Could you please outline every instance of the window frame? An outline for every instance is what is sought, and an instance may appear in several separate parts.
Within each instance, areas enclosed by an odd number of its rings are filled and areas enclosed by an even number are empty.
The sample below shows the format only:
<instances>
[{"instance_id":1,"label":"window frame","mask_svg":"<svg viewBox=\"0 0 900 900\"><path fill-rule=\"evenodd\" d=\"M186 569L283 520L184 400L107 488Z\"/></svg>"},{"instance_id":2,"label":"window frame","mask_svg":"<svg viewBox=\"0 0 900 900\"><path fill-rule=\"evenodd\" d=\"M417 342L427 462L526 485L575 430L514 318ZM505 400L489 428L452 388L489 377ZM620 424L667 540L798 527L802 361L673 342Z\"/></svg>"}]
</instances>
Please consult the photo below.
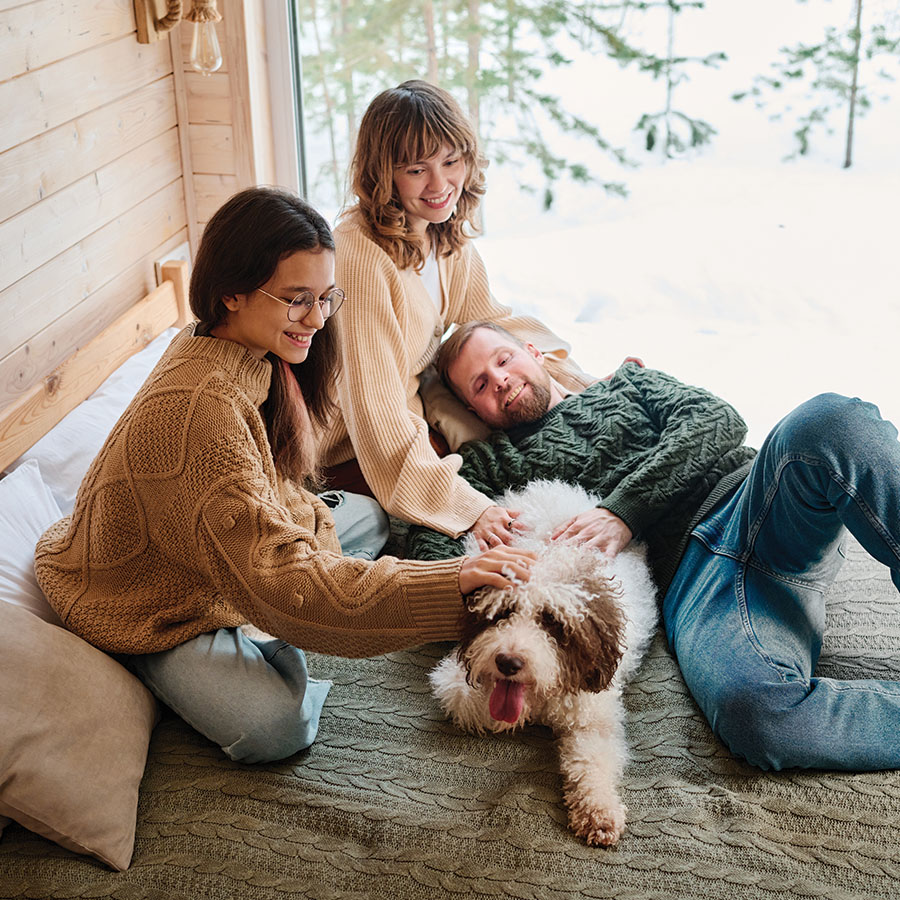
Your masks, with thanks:
<instances>
[{"instance_id":1,"label":"window frame","mask_svg":"<svg viewBox=\"0 0 900 900\"><path fill-rule=\"evenodd\" d=\"M305 149L302 89L302 63L299 47L299 19L298 0L263 0L268 63L267 67L271 109L271 123L276 182L281 186L292 190L306 199L308 184Z\"/></svg>"}]
</instances>

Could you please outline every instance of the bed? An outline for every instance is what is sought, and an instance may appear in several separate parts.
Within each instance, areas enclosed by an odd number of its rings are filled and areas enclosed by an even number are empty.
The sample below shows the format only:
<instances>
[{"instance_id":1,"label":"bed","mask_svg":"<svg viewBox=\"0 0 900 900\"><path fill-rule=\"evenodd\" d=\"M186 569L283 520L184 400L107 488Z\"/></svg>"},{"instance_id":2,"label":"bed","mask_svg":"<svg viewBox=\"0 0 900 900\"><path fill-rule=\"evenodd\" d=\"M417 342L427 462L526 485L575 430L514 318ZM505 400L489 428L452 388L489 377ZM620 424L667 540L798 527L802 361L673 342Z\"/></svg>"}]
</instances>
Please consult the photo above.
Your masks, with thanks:
<instances>
[{"instance_id":1,"label":"bed","mask_svg":"<svg viewBox=\"0 0 900 900\"><path fill-rule=\"evenodd\" d=\"M686 690L663 638L658 634L641 671L626 693L627 731L631 754L622 793L629 808L628 831L615 849L589 849L567 831L550 733L537 727L515 736L477 737L460 733L445 720L428 690L426 672L449 648L436 644L359 661L310 655L311 673L334 681L314 746L282 763L251 766L236 764L159 704L126 670L55 623L34 583L28 552L40 531L72 503L77 482L107 432L186 315L184 271L168 269L171 279L0 417L0 494L0 894L0 898L118 898L122 900L430 898L753 898L895 899L900 893L900 773L761 772L738 761L714 738ZM847 562L828 598L829 629L819 671L837 676L900 678L900 611L887 572L850 541ZM404 528L396 522L390 549L402 553Z\"/></svg>"}]
</instances>

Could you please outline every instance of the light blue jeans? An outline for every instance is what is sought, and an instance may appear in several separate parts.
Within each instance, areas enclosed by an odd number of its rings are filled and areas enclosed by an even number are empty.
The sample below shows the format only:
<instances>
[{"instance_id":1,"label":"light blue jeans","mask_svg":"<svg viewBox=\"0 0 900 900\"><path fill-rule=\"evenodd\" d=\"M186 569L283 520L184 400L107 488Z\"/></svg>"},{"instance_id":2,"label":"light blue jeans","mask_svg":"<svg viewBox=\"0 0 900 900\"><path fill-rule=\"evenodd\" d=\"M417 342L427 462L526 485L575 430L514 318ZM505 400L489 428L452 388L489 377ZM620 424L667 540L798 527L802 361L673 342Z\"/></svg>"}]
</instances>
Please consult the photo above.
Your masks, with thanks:
<instances>
[{"instance_id":1,"label":"light blue jeans","mask_svg":"<svg viewBox=\"0 0 900 900\"><path fill-rule=\"evenodd\" d=\"M282 759L308 747L316 737L321 710L332 682L309 678L304 651L279 639L258 640L250 638L239 628L227 628L201 635L165 652L129 657L126 663L158 698L204 736L217 743L231 759L252 764ZM332 512L344 555L374 560L388 539L390 526L382 509L369 497L334 490L322 495Z\"/></svg>"},{"instance_id":2,"label":"light blue jeans","mask_svg":"<svg viewBox=\"0 0 900 900\"><path fill-rule=\"evenodd\" d=\"M764 769L806 767L863 771L900 768L900 681L820 679L814 675L825 628L824 594L842 563L841 546L845 526L871 555L890 568L893 582L900 591L900 445L895 427L881 418L875 405L826 393L806 403L784 418L767 438L745 482L695 528L685 554L663 601L665 627L687 684L716 733L735 754Z\"/></svg>"}]
</instances>

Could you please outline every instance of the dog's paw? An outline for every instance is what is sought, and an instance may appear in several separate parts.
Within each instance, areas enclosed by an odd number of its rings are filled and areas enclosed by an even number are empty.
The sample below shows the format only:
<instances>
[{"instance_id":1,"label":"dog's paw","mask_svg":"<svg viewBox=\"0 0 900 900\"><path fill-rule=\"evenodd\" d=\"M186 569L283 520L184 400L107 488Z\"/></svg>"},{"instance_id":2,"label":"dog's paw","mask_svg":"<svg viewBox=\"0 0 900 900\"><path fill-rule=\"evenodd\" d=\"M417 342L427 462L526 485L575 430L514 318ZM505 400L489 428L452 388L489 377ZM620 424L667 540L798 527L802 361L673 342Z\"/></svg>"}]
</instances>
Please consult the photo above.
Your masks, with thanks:
<instances>
[{"instance_id":1,"label":"dog's paw","mask_svg":"<svg viewBox=\"0 0 900 900\"><path fill-rule=\"evenodd\" d=\"M619 800L600 807L590 805L584 798L569 797L567 801L570 827L577 836L585 840L587 844L594 846L611 846L616 844L624 832L627 809Z\"/></svg>"}]
</instances>

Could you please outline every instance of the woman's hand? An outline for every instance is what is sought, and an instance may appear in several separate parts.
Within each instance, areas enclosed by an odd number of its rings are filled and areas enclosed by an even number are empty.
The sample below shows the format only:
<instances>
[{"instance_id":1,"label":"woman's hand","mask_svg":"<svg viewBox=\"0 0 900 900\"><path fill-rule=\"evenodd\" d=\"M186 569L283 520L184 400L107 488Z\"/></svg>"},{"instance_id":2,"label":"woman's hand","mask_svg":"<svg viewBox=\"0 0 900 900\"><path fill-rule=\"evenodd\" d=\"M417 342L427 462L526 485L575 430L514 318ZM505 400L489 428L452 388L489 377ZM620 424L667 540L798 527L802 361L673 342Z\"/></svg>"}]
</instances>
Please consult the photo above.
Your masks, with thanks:
<instances>
[{"instance_id":1,"label":"woman's hand","mask_svg":"<svg viewBox=\"0 0 900 900\"><path fill-rule=\"evenodd\" d=\"M577 543L596 548L610 556L614 556L630 542L633 536L632 532L622 519L604 508L595 508L580 514L562 525L553 533L552 540L572 540Z\"/></svg>"},{"instance_id":2,"label":"woman's hand","mask_svg":"<svg viewBox=\"0 0 900 900\"><path fill-rule=\"evenodd\" d=\"M510 544L513 538L515 519L519 516L519 512L495 505L486 509L479 517L473 525L470 530L476 539L480 550L484 551L492 547Z\"/></svg>"},{"instance_id":3,"label":"woman's hand","mask_svg":"<svg viewBox=\"0 0 900 900\"><path fill-rule=\"evenodd\" d=\"M505 546L502 544L476 557L466 557L459 571L459 589L462 594L468 594L484 586L499 588L510 587L516 583L527 582L530 577L530 568L536 557L535 553Z\"/></svg>"}]
</instances>

